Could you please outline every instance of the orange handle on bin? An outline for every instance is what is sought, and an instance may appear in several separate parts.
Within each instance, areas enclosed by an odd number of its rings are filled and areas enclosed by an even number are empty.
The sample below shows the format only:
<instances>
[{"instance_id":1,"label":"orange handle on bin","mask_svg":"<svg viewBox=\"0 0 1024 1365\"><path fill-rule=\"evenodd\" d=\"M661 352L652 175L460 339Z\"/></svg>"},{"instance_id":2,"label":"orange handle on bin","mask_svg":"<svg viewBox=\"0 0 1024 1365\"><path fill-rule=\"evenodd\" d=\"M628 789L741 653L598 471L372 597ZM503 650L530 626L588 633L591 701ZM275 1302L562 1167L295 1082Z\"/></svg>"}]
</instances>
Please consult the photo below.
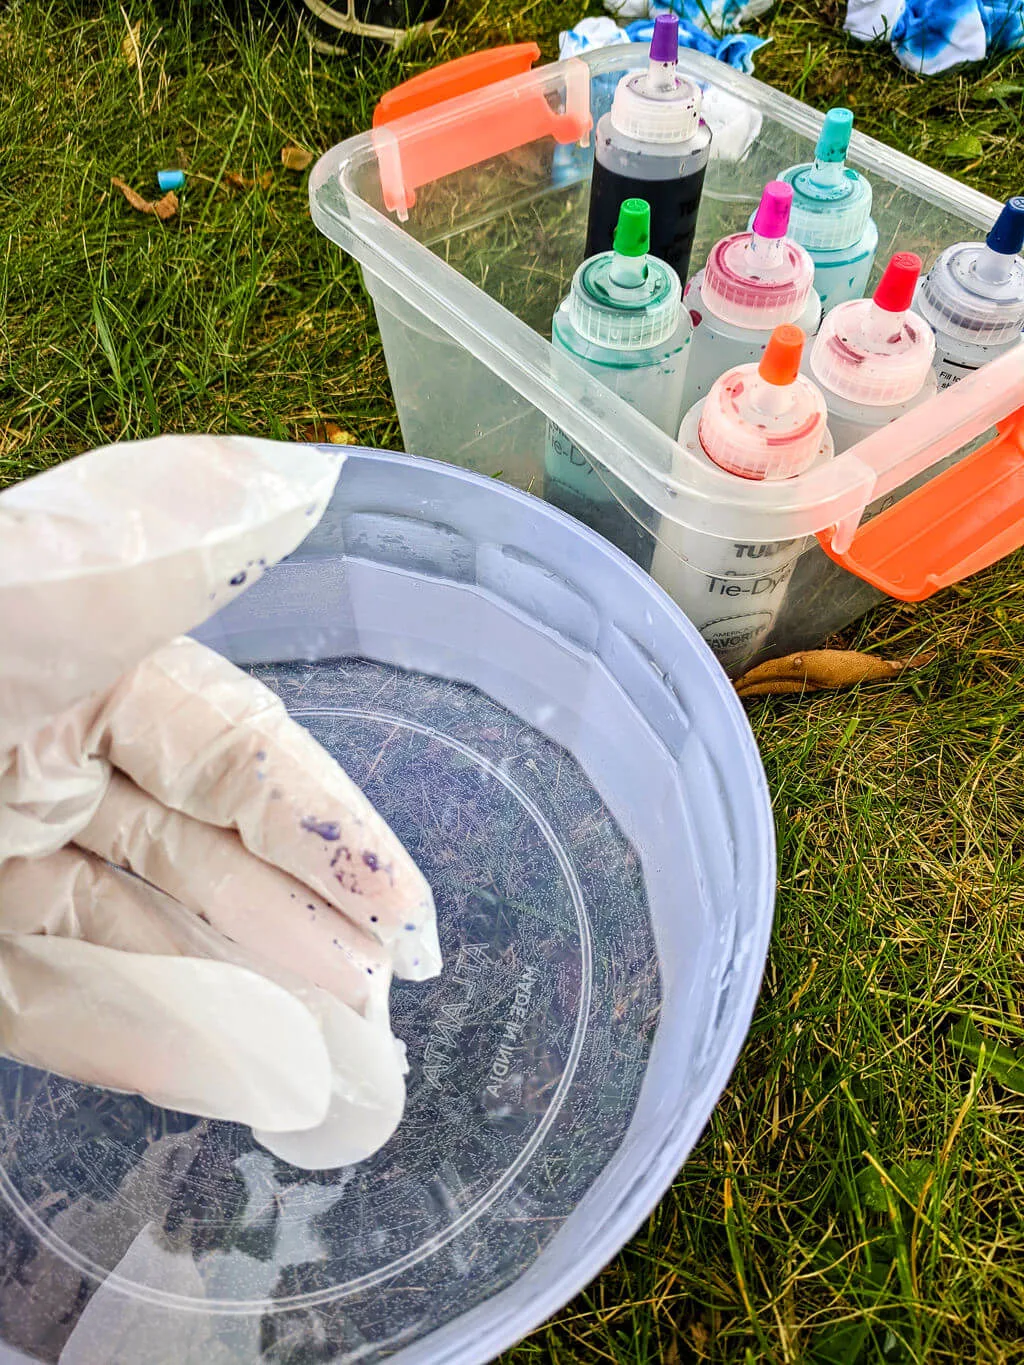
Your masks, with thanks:
<instances>
[{"instance_id":1,"label":"orange handle on bin","mask_svg":"<svg viewBox=\"0 0 1024 1365\"><path fill-rule=\"evenodd\" d=\"M591 125L588 70L583 63L567 63L565 111L559 113L549 103L543 87L529 78L530 68L541 52L533 42L501 47L469 55L422 73L387 93L379 102L373 115L373 137L385 207L404 219L415 202L415 189L536 140L550 136L563 145L586 138ZM458 101L450 123L392 129L392 122L449 101ZM505 99L496 101L486 88L500 81L510 81Z\"/></svg>"},{"instance_id":2,"label":"orange handle on bin","mask_svg":"<svg viewBox=\"0 0 1024 1365\"><path fill-rule=\"evenodd\" d=\"M540 55L541 49L534 41L499 47L467 55L423 72L387 92L379 101L373 114L373 127L377 128L392 121L529 70Z\"/></svg>"},{"instance_id":3,"label":"orange handle on bin","mask_svg":"<svg viewBox=\"0 0 1024 1365\"><path fill-rule=\"evenodd\" d=\"M901 601L920 601L986 567L1024 545L1024 407L997 423L997 437L859 528L846 552L838 554L832 546L832 528L817 534L825 553L842 567Z\"/></svg>"}]
</instances>

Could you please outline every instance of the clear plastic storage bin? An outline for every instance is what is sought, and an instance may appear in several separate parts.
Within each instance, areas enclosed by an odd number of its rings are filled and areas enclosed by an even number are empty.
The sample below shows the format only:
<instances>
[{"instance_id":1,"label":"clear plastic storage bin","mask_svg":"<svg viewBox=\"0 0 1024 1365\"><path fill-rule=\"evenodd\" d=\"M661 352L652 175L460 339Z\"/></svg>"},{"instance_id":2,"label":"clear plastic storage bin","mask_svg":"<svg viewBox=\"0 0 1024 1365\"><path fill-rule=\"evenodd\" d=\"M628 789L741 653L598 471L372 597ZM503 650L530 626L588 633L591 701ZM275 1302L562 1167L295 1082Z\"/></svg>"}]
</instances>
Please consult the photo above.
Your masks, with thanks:
<instances>
[{"instance_id":1,"label":"clear plastic storage bin","mask_svg":"<svg viewBox=\"0 0 1024 1365\"><path fill-rule=\"evenodd\" d=\"M406 449L456 463L542 495L546 425L552 422L592 465L642 531L679 560L689 590L676 596L691 611L694 570L687 554L709 537L741 546L748 572L707 582L706 591L746 597L749 613L730 605L725 639L705 632L733 673L765 657L814 644L887 594L915 601L995 560L1024 539L1024 491L1016 410L1024 398L1024 348L1019 348L837 458L780 484L748 483L684 456L679 446L586 373L556 364L549 340L551 317L582 257L594 124L609 107L618 77L648 60L641 44L606 49L532 71L533 44L464 58L392 91L373 129L322 156L311 177L311 208L317 227L358 259L376 312ZM822 115L698 53L683 51L680 68L734 102L736 128L717 139L705 183L693 268L722 234L744 229L765 182L787 166L810 159ZM856 132L849 160L871 180L880 237L875 275L893 250L914 250L928 263L950 242L983 236L1001 207L996 202ZM758 600L774 583L757 565L766 554L786 584L783 602L766 619Z\"/></svg>"},{"instance_id":2,"label":"clear plastic storage bin","mask_svg":"<svg viewBox=\"0 0 1024 1365\"><path fill-rule=\"evenodd\" d=\"M648 1215L698 1138L737 1058L756 1000L771 927L775 871L770 802L754 739L733 689L688 621L633 563L567 516L498 482L406 455L352 452L329 508L308 541L196 632L205 642L260 676L361 785L420 864L434 891L445 969L435 981L394 983L391 1019L410 1061L406 1114L393 1139L357 1167L309 1173L276 1160L241 1126L194 1117L0 1060L0 1361L26 1358L70 1365L479 1365L537 1325L597 1273Z\"/></svg>"}]
</instances>

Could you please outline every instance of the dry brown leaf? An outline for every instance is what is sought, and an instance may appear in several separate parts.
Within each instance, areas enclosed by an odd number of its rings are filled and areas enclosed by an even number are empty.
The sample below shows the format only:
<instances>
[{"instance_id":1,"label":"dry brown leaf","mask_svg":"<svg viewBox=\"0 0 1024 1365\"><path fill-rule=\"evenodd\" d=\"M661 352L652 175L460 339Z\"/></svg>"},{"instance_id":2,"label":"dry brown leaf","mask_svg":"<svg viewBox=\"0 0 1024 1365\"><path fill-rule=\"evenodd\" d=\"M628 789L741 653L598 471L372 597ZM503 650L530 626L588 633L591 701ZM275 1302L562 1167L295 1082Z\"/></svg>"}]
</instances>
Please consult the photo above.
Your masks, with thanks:
<instances>
[{"instance_id":1,"label":"dry brown leaf","mask_svg":"<svg viewBox=\"0 0 1024 1365\"><path fill-rule=\"evenodd\" d=\"M319 422L305 426L302 430L302 439L307 442L314 443L330 443L344 445L353 445L357 443L355 437L349 432L333 422Z\"/></svg>"},{"instance_id":2,"label":"dry brown leaf","mask_svg":"<svg viewBox=\"0 0 1024 1365\"><path fill-rule=\"evenodd\" d=\"M130 66L136 65L139 60L141 50L140 39L142 21L138 20L134 25L130 25L120 45L124 61Z\"/></svg>"},{"instance_id":3,"label":"dry brown leaf","mask_svg":"<svg viewBox=\"0 0 1024 1365\"><path fill-rule=\"evenodd\" d=\"M111 177L111 184L121 192L131 207L140 212L154 215L162 221L167 221L178 211L179 203L177 196L173 191L169 191L156 201L149 201L144 198L118 177Z\"/></svg>"},{"instance_id":4,"label":"dry brown leaf","mask_svg":"<svg viewBox=\"0 0 1024 1365\"><path fill-rule=\"evenodd\" d=\"M921 653L911 657L886 660L856 651L830 650L809 650L772 660L749 671L735 682L735 688L740 697L800 692L812 692L849 686L861 683L894 678L909 669L922 668L934 658L934 654Z\"/></svg>"},{"instance_id":5,"label":"dry brown leaf","mask_svg":"<svg viewBox=\"0 0 1024 1365\"><path fill-rule=\"evenodd\" d=\"M262 173L257 180L250 179L238 172L226 172L222 178L222 183L231 190L245 191L254 188L258 185L261 190L265 191L269 189L273 183L274 176L272 171L268 170Z\"/></svg>"},{"instance_id":6,"label":"dry brown leaf","mask_svg":"<svg viewBox=\"0 0 1024 1365\"><path fill-rule=\"evenodd\" d=\"M291 171L302 172L309 166L313 159L313 153L294 145L289 145L281 148L281 161L284 168Z\"/></svg>"}]
</instances>

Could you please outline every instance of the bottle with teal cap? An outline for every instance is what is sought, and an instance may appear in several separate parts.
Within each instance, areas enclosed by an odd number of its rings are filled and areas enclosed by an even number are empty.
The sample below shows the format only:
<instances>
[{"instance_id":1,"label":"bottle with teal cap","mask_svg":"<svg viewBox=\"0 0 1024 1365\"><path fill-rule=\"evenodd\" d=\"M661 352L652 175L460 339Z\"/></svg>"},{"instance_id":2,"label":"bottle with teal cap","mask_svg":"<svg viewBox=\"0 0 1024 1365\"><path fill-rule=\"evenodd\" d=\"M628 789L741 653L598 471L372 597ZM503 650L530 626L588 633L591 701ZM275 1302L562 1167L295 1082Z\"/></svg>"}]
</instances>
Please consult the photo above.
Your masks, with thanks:
<instances>
[{"instance_id":1,"label":"bottle with teal cap","mask_svg":"<svg viewBox=\"0 0 1024 1365\"><path fill-rule=\"evenodd\" d=\"M871 217L872 189L866 178L846 163L854 119L851 110L837 106L827 112L815 149L815 160L785 169L778 178L794 188L788 235L806 249L815 265L814 288L821 299L824 314L839 303L864 296L878 244L878 230Z\"/></svg>"},{"instance_id":2,"label":"bottle with teal cap","mask_svg":"<svg viewBox=\"0 0 1024 1365\"><path fill-rule=\"evenodd\" d=\"M552 324L555 376L569 376L568 366L581 367L648 418L657 428L674 437L679 424L692 325L688 311L682 308L680 279L670 265L650 255L650 206L644 199L625 199L619 212L612 250L593 255L576 270L569 293L556 310ZM545 498L601 533L646 568L655 549L653 537L627 509L630 494L609 471L597 471L586 454L553 422L548 424L545 460Z\"/></svg>"}]
</instances>

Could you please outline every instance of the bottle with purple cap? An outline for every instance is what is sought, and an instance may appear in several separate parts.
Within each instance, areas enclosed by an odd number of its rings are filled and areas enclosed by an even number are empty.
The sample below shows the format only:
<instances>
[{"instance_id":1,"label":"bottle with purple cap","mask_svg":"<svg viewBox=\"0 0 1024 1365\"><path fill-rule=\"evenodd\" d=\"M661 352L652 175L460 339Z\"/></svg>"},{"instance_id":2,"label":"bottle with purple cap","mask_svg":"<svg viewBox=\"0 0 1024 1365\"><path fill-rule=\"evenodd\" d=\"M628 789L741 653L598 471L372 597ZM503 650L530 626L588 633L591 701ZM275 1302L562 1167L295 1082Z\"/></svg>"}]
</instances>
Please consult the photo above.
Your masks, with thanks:
<instances>
[{"instance_id":1,"label":"bottle with purple cap","mask_svg":"<svg viewBox=\"0 0 1024 1365\"><path fill-rule=\"evenodd\" d=\"M936 342L934 366L940 390L945 388L1020 343L1024 316L1024 261L1020 254L1024 241L1024 195L1009 199L983 243L960 242L944 250L918 285L914 307L934 331Z\"/></svg>"},{"instance_id":2,"label":"bottle with purple cap","mask_svg":"<svg viewBox=\"0 0 1024 1365\"><path fill-rule=\"evenodd\" d=\"M685 280L688 271L712 133L701 117L701 87L678 72L678 17L662 13L655 21L648 68L625 75L617 86L611 110L598 121L585 254L586 259L611 249L621 204L632 197L645 199L651 206L651 255L669 264Z\"/></svg>"},{"instance_id":3,"label":"bottle with purple cap","mask_svg":"<svg viewBox=\"0 0 1024 1365\"><path fill-rule=\"evenodd\" d=\"M815 334L820 323L821 303L813 288L814 264L806 250L786 235L794 191L788 183L773 181L766 184L750 230L729 235L712 247L706 266L691 279L684 294L684 303L695 327L684 395L684 408L688 408L706 395L718 377L739 364L758 363L776 326L796 322L808 336Z\"/></svg>"}]
</instances>

